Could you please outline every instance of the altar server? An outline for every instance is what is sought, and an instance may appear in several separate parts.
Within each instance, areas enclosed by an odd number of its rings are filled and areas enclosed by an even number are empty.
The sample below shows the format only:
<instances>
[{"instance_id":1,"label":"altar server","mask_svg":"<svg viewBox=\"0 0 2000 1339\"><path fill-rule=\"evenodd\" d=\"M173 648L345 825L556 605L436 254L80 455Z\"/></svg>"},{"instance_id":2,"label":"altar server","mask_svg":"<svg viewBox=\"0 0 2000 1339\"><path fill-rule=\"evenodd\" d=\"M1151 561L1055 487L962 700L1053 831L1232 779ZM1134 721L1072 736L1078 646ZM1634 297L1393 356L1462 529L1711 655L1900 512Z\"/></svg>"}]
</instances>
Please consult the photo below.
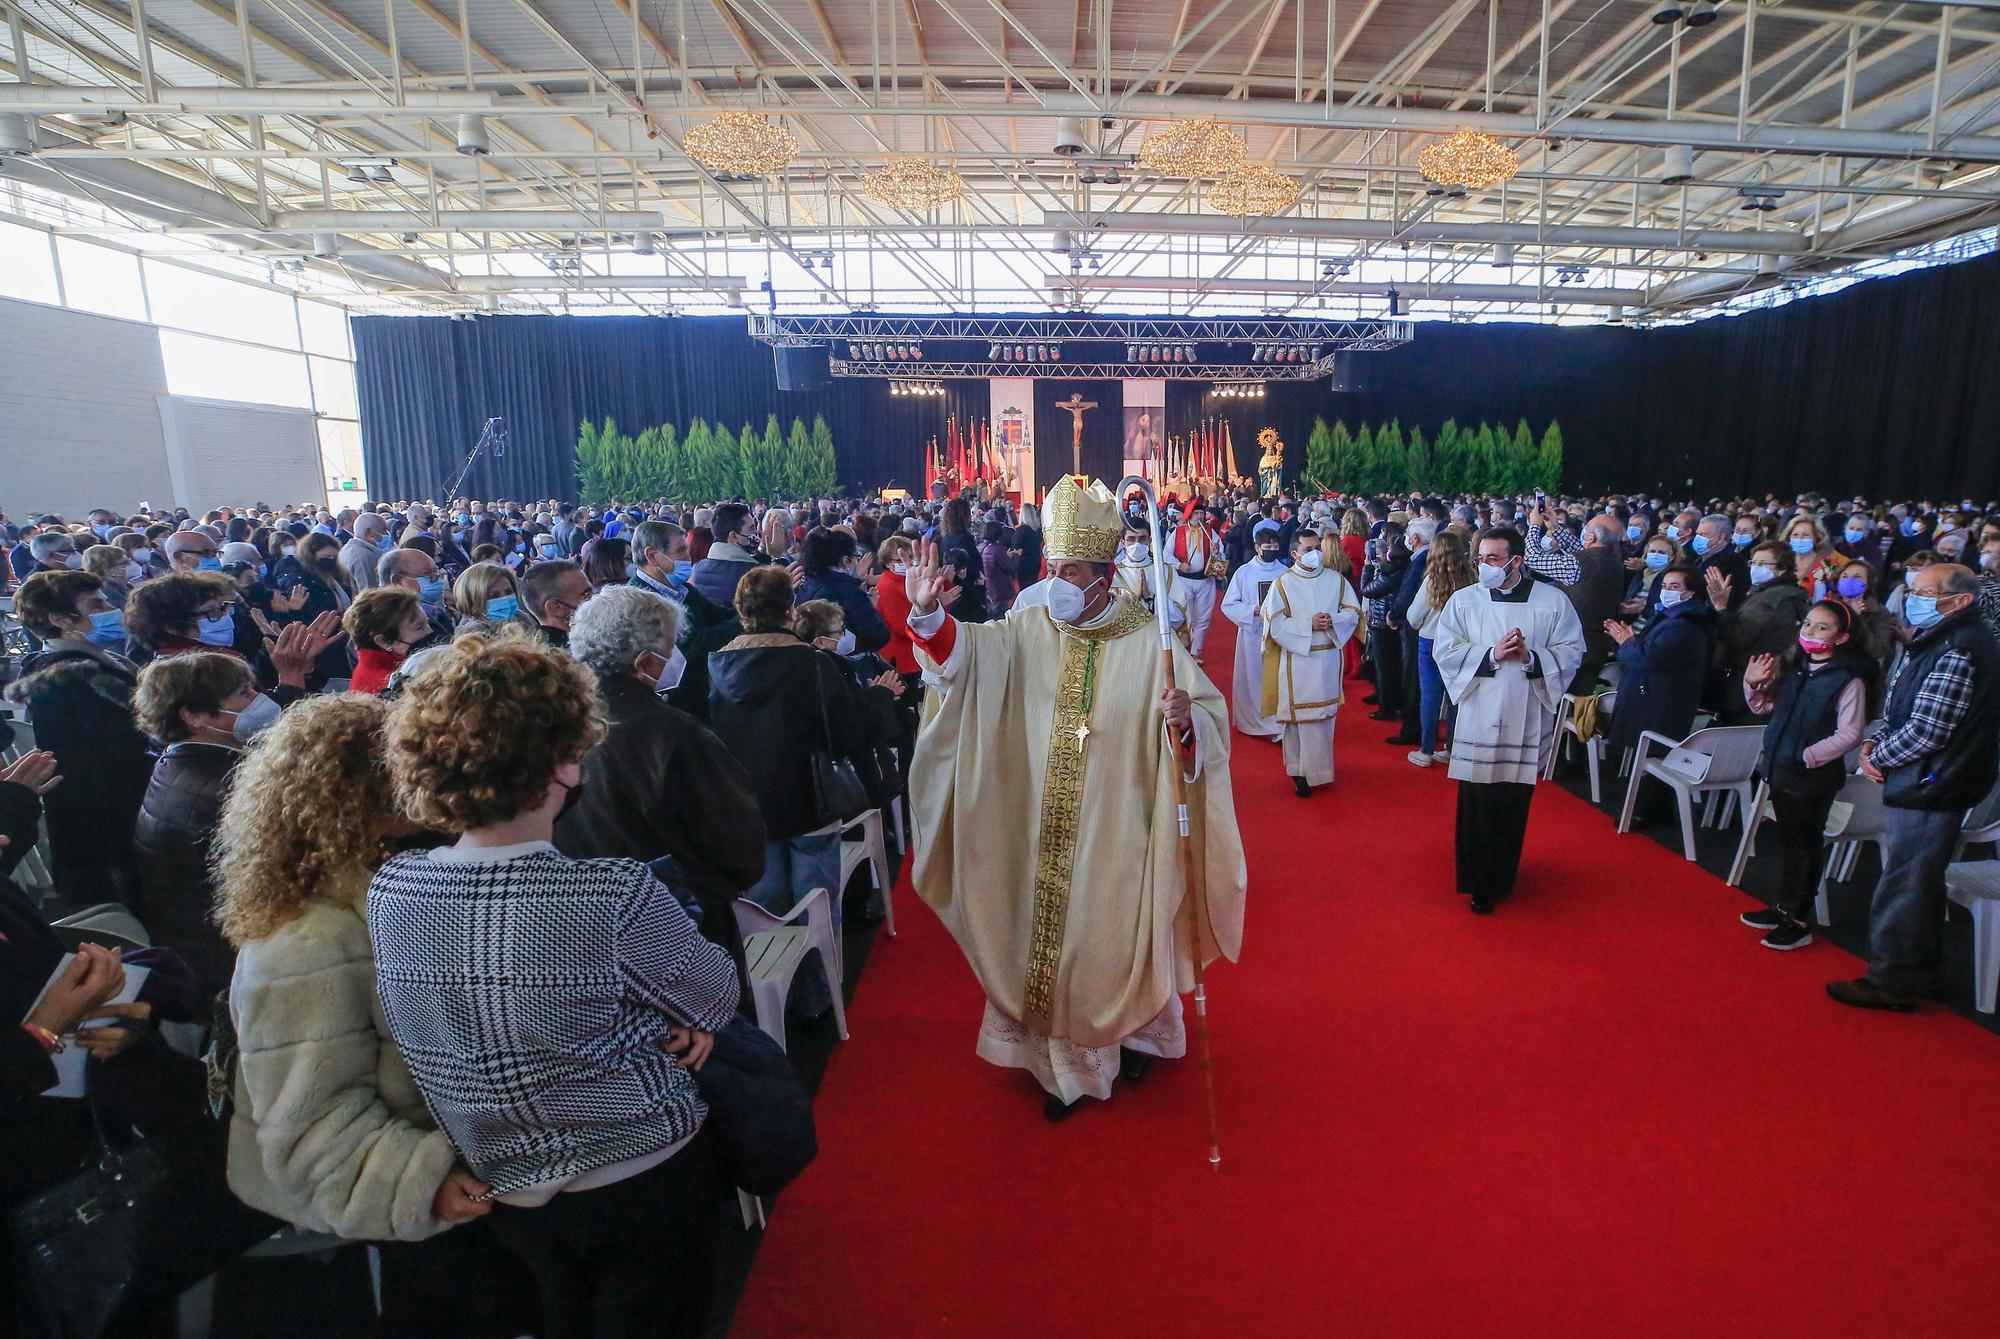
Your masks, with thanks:
<instances>
[{"instance_id":1,"label":"altar server","mask_svg":"<svg viewBox=\"0 0 2000 1339\"><path fill-rule=\"evenodd\" d=\"M1222 613L1238 626L1231 711L1232 724L1241 733L1276 742L1283 732L1279 722L1262 713L1263 646L1264 630L1260 609L1275 579L1287 569L1279 559L1281 548L1279 523L1267 518L1258 522L1253 531L1255 557L1237 570L1220 605Z\"/></svg>"},{"instance_id":2,"label":"altar server","mask_svg":"<svg viewBox=\"0 0 2000 1339\"><path fill-rule=\"evenodd\" d=\"M1325 567L1318 530L1303 527L1294 537L1294 563L1274 580L1259 609L1265 630L1262 651L1261 706L1264 715L1281 723L1284 764L1300 797L1309 796L1312 787L1334 781L1333 738L1336 713L1343 699L1342 649L1360 622L1359 598L1342 575Z\"/></svg>"}]
</instances>

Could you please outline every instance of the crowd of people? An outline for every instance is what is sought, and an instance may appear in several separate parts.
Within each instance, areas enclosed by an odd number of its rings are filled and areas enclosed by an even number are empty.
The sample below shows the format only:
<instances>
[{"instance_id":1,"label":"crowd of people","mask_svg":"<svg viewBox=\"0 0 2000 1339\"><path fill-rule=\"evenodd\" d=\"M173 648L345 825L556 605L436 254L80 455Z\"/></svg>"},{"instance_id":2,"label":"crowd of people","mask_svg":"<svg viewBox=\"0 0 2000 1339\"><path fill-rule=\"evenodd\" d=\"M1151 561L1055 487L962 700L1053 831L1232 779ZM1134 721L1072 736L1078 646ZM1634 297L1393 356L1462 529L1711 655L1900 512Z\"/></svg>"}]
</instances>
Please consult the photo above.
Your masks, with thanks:
<instances>
[{"instance_id":1,"label":"crowd of people","mask_svg":"<svg viewBox=\"0 0 2000 1339\"><path fill-rule=\"evenodd\" d=\"M24 737L0 777L0 989L24 1023L6 1034L0 1200L20 1204L70 1177L102 1139L209 1139L217 1228L176 1244L126 1299L136 1315L280 1224L383 1244L385 1326L424 1334L694 1334L704 1329L726 1179L699 1072L746 994L735 898L781 913L839 880L845 812L827 775L852 771L869 806L936 803L910 781L925 701L984 672L948 629L1024 618L1089 630L1161 602L1189 657L1201 662L1217 608L1238 627L1228 723L1277 745L1301 797L1334 781L1334 718L1357 672L1391 745L1459 780L1459 891L1484 915L1511 893L1529 807L1563 695L1592 699L1615 750L1651 732L1679 740L1699 716L1760 726L1783 860L1778 904L1743 917L1777 950L1806 946L1829 804L1855 769L1881 783L1890 812L1866 978L1829 987L1845 1003L1904 1010L1938 986L1943 866L2000 762L2000 505L1761 499L1215 496L1165 500L1158 563L1142 510L1121 498L1108 545L1047 551L1035 505L986 494L924 499L725 500L705 507L470 500L117 511L7 521L8 699ZM61 933L50 914L105 904L129 908L150 944L120 952ZM1050 1036L982 1035L981 1054L1031 1055L1058 1118L1110 1078L1048 1077ZM1160 698L1196 774L1223 727L1218 693ZM825 1012L836 984L817 966L802 974L790 1008ZM40 840L51 887L29 891L11 877ZM58 1079L72 1047L90 1056L87 1102ZM32 1287L6 1301L28 1325Z\"/></svg>"}]
</instances>

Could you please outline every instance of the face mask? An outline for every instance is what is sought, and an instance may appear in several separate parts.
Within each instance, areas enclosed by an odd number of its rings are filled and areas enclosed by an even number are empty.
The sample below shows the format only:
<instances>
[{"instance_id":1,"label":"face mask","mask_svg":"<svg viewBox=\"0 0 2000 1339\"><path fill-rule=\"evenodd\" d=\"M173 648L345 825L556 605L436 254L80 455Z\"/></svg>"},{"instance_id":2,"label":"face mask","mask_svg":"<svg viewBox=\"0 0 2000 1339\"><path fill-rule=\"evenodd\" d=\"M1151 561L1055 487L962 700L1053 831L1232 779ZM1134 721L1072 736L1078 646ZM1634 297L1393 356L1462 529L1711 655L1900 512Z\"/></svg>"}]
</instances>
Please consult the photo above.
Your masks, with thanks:
<instances>
[{"instance_id":1,"label":"face mask","mask_svg":"<svg viewBox=\"0 0 2000 1339\"><path fill-rule=\"evenodd\" d=\"M259 693L247 707L238 712L230 713L233 717L231 732L241 742L247 744L259 733L275 721L283 710L276 701L265 694Z\"/></svg>"},{"instance_id":2,"label":"face mask","mask_svg":"<svg viewBox=\"0 0 2000 1339\"><path fill-rule=\"evenodd\" d=\"M555 559L559 553L559 546L552 542L539 542L537 546L537 553L542 560L547 561Z\"/></svg>"},{"instance_id":3,"label":"face mask","mask_svg":"<svg viewBox=\"0 0 2000 1339\"><path fill-rule=\"evenodd\" d=\"M1815 539L1808 537L1794 537L1789 540L1789 545L1793 553L1800 555L1805 555L1813 552L1816 547Z\"/></svg>"},{"instance_id":4,"label":"face mask","mask_svg":"<svg viewBox=\"0 0 2000 1339\"><path fill-rule=\"evenodd\" d=\"M1981 555L1980 562L1981 568L1989 571L2000 570L2000 551L1989 551Z\"/></svg>"},{"instance_id":5,"label":"face mask","mask_svg":"<svg viewBox=\"0 0 2000 1339\"><path fill-rule=\"evenodd\" d=\"M417 578L417 592L420 603L426 610L433 611L442 604L445 594L445 583L441 577L427 576Z\"/></svg>"},{"instance_id":6,"label":"face mask","mask_svg":"<svg viewBox=\"0 0 2000 1339\"><path fill-rule=\"evenodd\" d=\"M1774 580L1777 574L1776 568L1763 564L1752 564L1748 569L1751 582L1753 586L1760 586Z\"/></svg>"},{"instance_id":7,"label":"face mask","mask_svg":"<svg viewBox=\"0 0 2000 1339\"><path fill-rule=\"evenodd\" d=\"M1541 540L1541 546L1547 551L1552 551L1557 547L1553 534L1544 534Z\"/></svg>"},{"instance_id":8,"label":"face mask","mask_svg":"<svg viewBox=\"0 0 2000 1339\"><path fill-rule=\"evenodd\" d=\"M1828 651L1831 644L1825 640L1801 635L1798 639L1798 643L1801 649L1808 654L1820 654Z\"/></svg>"},{"instance_id":9,"label":"face mask","mask_svg":"<svg viewBox=\"0 0 2000 1339\"><path fill-rule=\"evenodd\" d=\"M1320 550L1315 549L1307 551L1298 557L1297 562L1299 567L1306 572L1313 572L1319 570L1323 560L1323 555Z\"/></svg>"},{"instance_id":10,"label":"face mask","mask_svg":"<svg viewBox=\"0 0 2000 1339\"><path fill-rule=\"evenodd\" d=\"M1691 541L1691 547L1694 553L1699 556L1707 554L1712 547L1711 542L1707 536L1700 534L1696 534Z\"/></svg>"},{"instance_id":11,"label":"face mask","mask_svg":"<svg viewBox=\"0 0 2000 1339\"><path fill-rule=\"evenodd\" d=\"M515 618L518 612L518 598L512 594L489 599L486 604L486 618L490 621L506 621Z\"/></svg>"},{"instance_id":12,"label":"face mask","mask_svg":"<svg viewBox=\"0 0 2000 1339\"><path fill-rule=\"evenodd\" d=\"M89 616L91 627L85 638L92 644L103 647L114 647L122 644L128 638L121 610L112 609L94 613Z\"/></svg>"},{"instance_id":13,"label":"face mask","mask_svg":"<svg viewBox=\"0 0 2000 1339\"><path fill-rule=\"evenodd\" d=\"M1644 556L1644 563L1648 569L1656 571L1664 570L1669 565L1670 555L1656 551L1649 551Z\"/></svg>"},{"instance_id":14,"label":"face mask","mask_svg":"<svg viewBox=\"0 0 2000 1339\"><path fill-rule=\"evenodd\" d=\"M901 576L906 575L908 568L908 564L904 562L894 562L890 564L889 570L894 574Z\"/></svg>"},{"instance_id":15,"label":"face mask","mask_svg":"<svg viewBox=\"0 0 2000 1339\"><path fill-rule=\"evenodd\" d=\"M1090 587L1080 587L1067 580L1057 579L1051 583L1048 600L1050 616L1059 622L1073 623L1082 616L1088 603Z\"/></svg>"},{"instance_id":16,"label":"face mask","mask_svg":"<svg viewBox=\"0 0 2000 1339\"><path fill-rule=\"evenodd\" d=\"M1753 543L1756 537L1754 533L1747 533L1739 532L1732 535L1732 543L1738 547L1748 547Z\"/></svg>"},{"instance_id":17,"label":"face mask","mask_svg":"<svg viewBox=\"0 0 2000 1339\"><path fill-rule=\"evenodd\" d=\"M625 564L624 573L626 581L630 582L637 576L638 568L636 564L629 562Z\"/></svg>"},{"instance_id":18,"label":"face mask","mask_svg":"<svg viewBox=\"0 0 2000 1339\"><path fill-rule=\"evenodd\" d=\"M1644 534L1644 530L1642 526L1636 525L1628 525L1625 532L1627 540L1634 542L1640 541Z\"/></svg>"},{"instance_id":19,"label":"face mask","mask_svg":"<svg viewBox=\"0 0 2000 1339\"><path fill-rule=\"evenodd\" d=\"M1130 562L1142 564L1149 559L1149 546L1143 543L1134 543L1127 546L1127 557Z\"/></svg>"},{"instance_id":20,"label":"face mask","mask_svg":"<svg viewBox=\"0 0 2000 1339\"><path fill-rule=\"evenodd\" d=\"M655 686L656 693L666 693L677 687L683 677L687 662L677 645L672 651L656 677Z\"/></svg>"},{"instance_id":21,"label":"face mask","mask_svg":"<svg viewBox=\"0 0 2000 1339\"><path fill-rule=\"evenodd\" d=\"M1667 524L1663 529L1663 533L1668 539L1678 540L1680 536L1680 530L1678 526L1673 524Z\"/></svg>"},{"instance_id":22,"label":"face mask","mask_svg":"<svg viewBox=\"0 0 2000 1339\"><path fill-rule=\"evenodd\" d=\"M854 633L850 630L844 629L837 641L835 653L843 657L850 656L855 652L856 641Z\"/></svg>"},{"instance_id":23,"label":"face mask","mask_svg":"<svg viewBox=\"0 0 2000 1339\"><path fill-rule=\"evenodd\" d=\"M1276 561L1278 551L1275 545L1266 547L1259 547L1258 552L1259 559L1267 563Z\"/></svg>"},{"instance_id":24,"label":"face mask","mask_svg":"<svg viewBox=\"0 0 2000 1339\"><path fill-rule=\"evenodd\" d=\"M146 573L145 568L136 562L131 562L126 565L124 573L124 579L127 585L136 584L145 579Z\"/></svg>"},{"instance_id":25,"label":"face mask","mask_svg":"<svg viewBox=\"0 0 2000 1339\"><path fill-rule=\"evenodd\" d=\"M1659 605L1664 609L1677 606L1689 598L1689 592L1678 590L1663 590L1659 593Z\"/></svg>"},{"instance_id":26,"label":"face mask","mask_svg":"<svg viewBox=\"0 0 2000 1339\"><path fill-rule=\"evenodd\" d=\"M1913 520L1906 520L1900 527L1901 533L1907 537L1914 537L1923 533L1924 528L1921 522Z\"/></svg>"},{"instance_id":27,"label":"face mask","mask_svg":"<svg viewBox=\"0 0 2000 1339\"><path fill-rule=\"evenodd\" d=\"M1855 598L1864 594L1866 587L1865 578L1844 576L1836 582L1836 589L1843 598Z\"/></svg>"},{"instance_id":28,"label":"face mask","mask_svg":"<svg viewBox=\"0 0 2000 1339\"><path fill-rule=\"evenodd\" d=\"M196 622L198 640L205 645L220 647L232 647L235 640L235 622L229 611L225 610L219 614L209 618L199 618Z\"/></svg>"},{"instance_id":29,"label":"face mask","mask_svg":"<svg viewBox=\"0 0 2000 1339\"><path fill-rule=\"evenodd\" d=\"M1501 586L1506 580L1510 565L1494 566L1482 563L1478 567L1478 579L1481 586L1489 589Z\"/></svg>"},{"instance_id":30,"label":"face mask","mask_svg":"<svg viewBox=\"0 0 2000 1339\"><path fill-rule=\"evenodd\" d=\"M135 561L142 564L149 564L154 556L154 551L149 548L141 548L134 551L132 556Z\"/></svg>"},{"instance_id":31,"label":"face mask","mask_svg":"<svg viewBox=\"0 0 2000 1339\"><path fill-rule=\"evenodd\" d=\"M1933 597L1911 594L1905 599L1904 616L1913 628L1922 629L1928 628L1940 622L1943 616L1937 608L1937 600Z\"/></svg>"},{"instance_id":32,"label":"face mask","mask_svg":"<svg viewBox=\"0 0 2000 1339\"><path fill-rule=\"evenodd\" d=\"M689 558L675 561L673 576L675 583L684 585L691 577L694 564Z\"/></svg>"},{"instance_id":33,"label":"face mask","mask_svg":"<svg viewBox=\"0 0 2000 1339\"><path fill-rule=\"evenodd\" d=\"M218 558L211 556L200 558L196 565L196 570L203 571L220 571L222 564Z\"/></svg>"},{"instance_id":34,"label":"face mask","mask_svg":"<svg viewBox=\"0 0 2000 1339\"><path fill-rule=\"evenodd\" d=\"M1851 544L1860 544L1867 536L1867 530L1848 527L1844 532L1847 542Z\"/></svg>"}]
</instances>

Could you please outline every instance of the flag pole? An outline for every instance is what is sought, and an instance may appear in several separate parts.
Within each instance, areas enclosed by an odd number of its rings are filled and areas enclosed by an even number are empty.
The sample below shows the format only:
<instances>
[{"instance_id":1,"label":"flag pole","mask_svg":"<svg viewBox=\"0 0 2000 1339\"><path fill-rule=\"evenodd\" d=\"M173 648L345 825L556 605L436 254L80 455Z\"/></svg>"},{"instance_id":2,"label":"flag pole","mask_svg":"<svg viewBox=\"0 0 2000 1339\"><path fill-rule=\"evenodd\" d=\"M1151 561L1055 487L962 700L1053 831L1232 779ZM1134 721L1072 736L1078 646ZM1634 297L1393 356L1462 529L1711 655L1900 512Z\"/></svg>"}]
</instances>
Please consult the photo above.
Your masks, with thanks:
<instances>
[{"instance_id":1,"label":"flag pole","mask_svg":"<svg viewBox=\"0 0 2000 1339\"><path fill-rule=\"evenodd\" d=\"M1202 1079L1209 1164L1218 1174L1221 1166L1217 1106L1205 986L1203 927L1208 924L1206 889L1195 858L1186 776L1177 758L1172 768L1178 828L1177 854L1189 916L1191 961L1193 965L1198 1063ZM1169 569L1162 546L1159 507L1153 488L1144 478L1134 475L1122 479L1114 495L1122 500L1136 484L1146 505L1151 559L1154 568L1155 614L1161 645L1161 663L1169 692L1176 688L1169 598Z\"/></svg>"}]
</instances>

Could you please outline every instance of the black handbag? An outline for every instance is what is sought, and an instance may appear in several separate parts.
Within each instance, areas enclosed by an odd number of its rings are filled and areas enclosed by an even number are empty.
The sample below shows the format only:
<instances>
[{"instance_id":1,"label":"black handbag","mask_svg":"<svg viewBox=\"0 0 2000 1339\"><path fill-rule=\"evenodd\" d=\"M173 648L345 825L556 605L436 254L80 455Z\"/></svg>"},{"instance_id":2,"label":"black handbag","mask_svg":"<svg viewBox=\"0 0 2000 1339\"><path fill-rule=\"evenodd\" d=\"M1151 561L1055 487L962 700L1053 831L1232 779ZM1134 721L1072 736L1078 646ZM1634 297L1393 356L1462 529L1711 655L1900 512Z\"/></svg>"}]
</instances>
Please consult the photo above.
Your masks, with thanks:
<instances>
[{"instance_id":1,"label":"black handbag","mask_svg":"<svg viewBox=\"0 0 2000 1339\"><path fill-rule=\"evenodd\" d=\"M846 823L872 807L869 793L852 760L835 752L826 710L826 695L820 663L815 661L817 699L826 748L812 751L808 756L816 814L822 826L837 821Z\"/></svg>"},{"instance_id":2,"label":"black handbag","mask_svg":"<svg viewBox=\"0 0 2000 1339\"><path fill-rule=\"evenodd\" d=\"M167 1221L168 1189L200 1155L185 1138L161 1134L117 1149L106 1139L95 1096L87 1089L86 1101L94 1132L94 1149L88 1162L72 1175L7 1209L6 1224L11 1266L21 1304L51 1339L99 1339L139 1284L150 1239L157 1235L185 1231L187 1224Z\"/></svg>"},{"instance_id":3,"label":"black handbag","mask_svg":"<svg viewBox=\"0 0 2000 1339\"><path fill-rule=\"evenodd\" d=\"M774 1194L795 1179L818 1154L811 1099L778 1043L739 1014L717 1033L710 1054L694 1076L710 1112L709 1123L724 1170L734 1184L757 1196Z\"/></svg>"}]
</instances>

